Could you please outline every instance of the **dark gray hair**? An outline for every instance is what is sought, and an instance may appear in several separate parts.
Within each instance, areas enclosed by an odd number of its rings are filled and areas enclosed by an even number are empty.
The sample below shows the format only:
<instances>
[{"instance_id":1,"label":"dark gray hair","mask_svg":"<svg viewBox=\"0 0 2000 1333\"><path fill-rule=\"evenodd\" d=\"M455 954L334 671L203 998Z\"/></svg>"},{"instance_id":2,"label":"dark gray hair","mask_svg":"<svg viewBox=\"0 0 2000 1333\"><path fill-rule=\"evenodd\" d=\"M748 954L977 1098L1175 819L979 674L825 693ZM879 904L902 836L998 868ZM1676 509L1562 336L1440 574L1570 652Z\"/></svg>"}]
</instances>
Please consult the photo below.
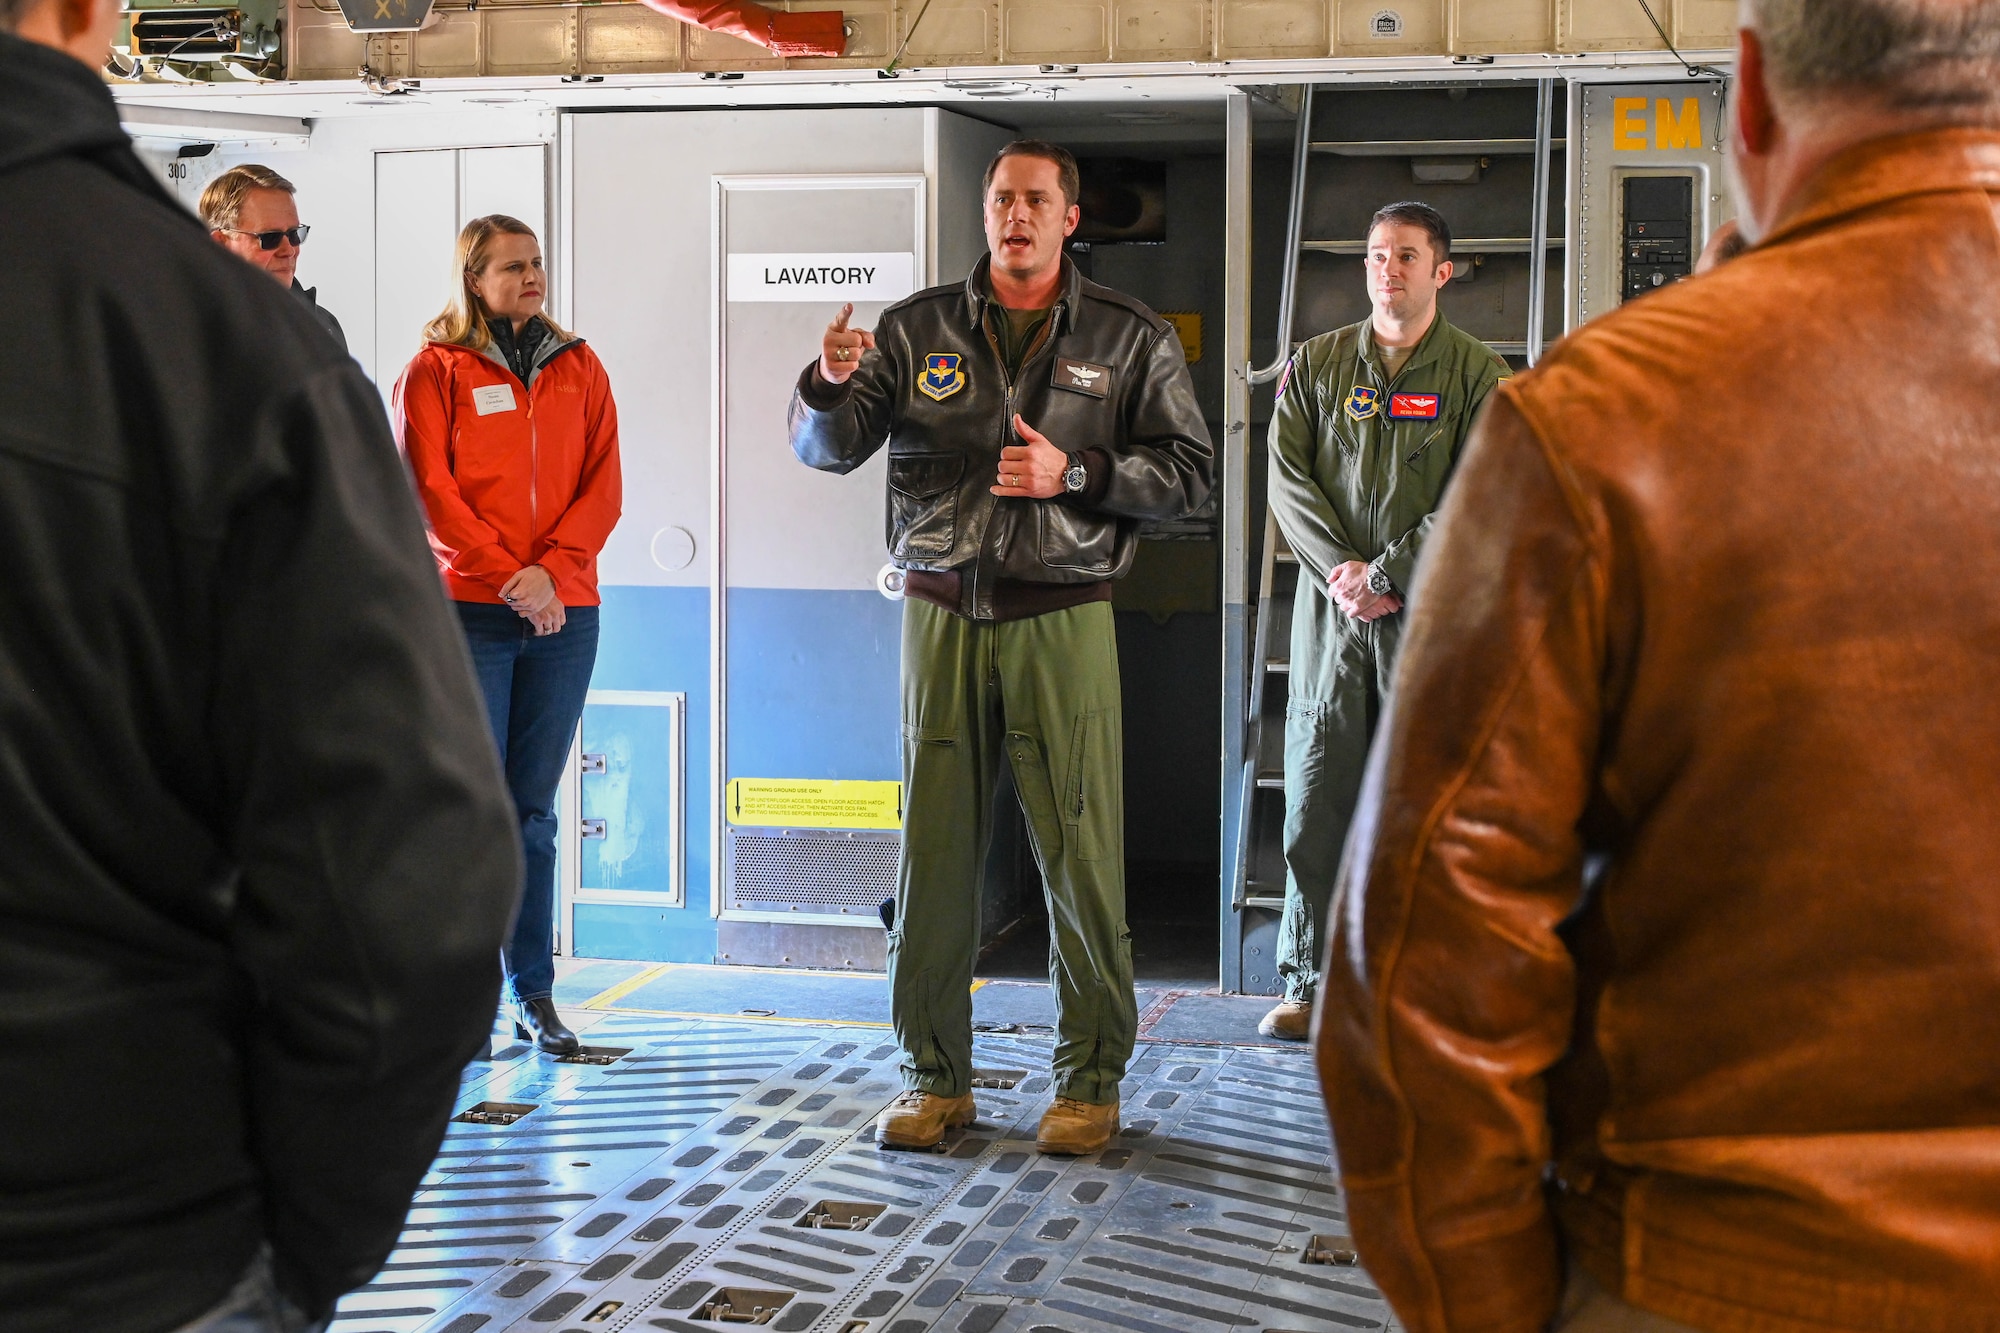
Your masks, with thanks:
<instances>
[{"instance_id":1,"label":"dark gray hair","mask_svg":"<svg viewBox=\"0 0 2000 1333\"><path fill-rule=\"evenodd\" d=\"M1891 106L1909 110L1960 111L1977 120L2000 116L2000 0L1744 0L1746 23L1759 34L1772 81L1782 89L1803 93L1865 92L1885 96Z\"/></svg>"}]
</instances>

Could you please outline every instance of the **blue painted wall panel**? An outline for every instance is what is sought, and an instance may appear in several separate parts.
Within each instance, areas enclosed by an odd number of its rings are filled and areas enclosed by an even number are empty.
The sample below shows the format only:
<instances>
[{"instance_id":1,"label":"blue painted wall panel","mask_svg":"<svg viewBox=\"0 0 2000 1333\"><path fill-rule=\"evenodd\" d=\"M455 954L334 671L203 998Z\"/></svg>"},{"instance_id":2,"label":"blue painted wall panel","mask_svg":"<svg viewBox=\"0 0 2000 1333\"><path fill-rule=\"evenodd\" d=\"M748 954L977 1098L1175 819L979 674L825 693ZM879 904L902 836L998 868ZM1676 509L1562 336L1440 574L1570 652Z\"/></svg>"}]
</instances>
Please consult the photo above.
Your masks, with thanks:
<instances>
[{"instance_id":1,"label":"blue painted wall panel","mask_svg":"<svg viewBox=\"0 0 2000 1333\"><path fill-rule=\"evenodd\" d=\"M730 775L739 776L893 780L899 776L898 673L901 607L871 591L736 589L730 593ZM592 688L683 691L687 696L686 848L687 906L676 910L614 903L578 905L574 951L579 956L671 961L711 961L718 931L709 914L711 876L721 867L711 840L714 802L710 779L709 594L704 588L613 586L605 588L600 647Z\"/></svg>"},{"instance_id":2,"label":"blue painted wall panel","mask_svg":"<svg viewBox=\"0 0 2000 1333\"><path fill-rule=\"evenodd\" d=\"M704 885L698 912L655 909L641 905L605 904L578 904L575 913L576 939L574 953L580 957L666 962L714 963L718 936L717 923L707 915L707 893Z\"/></svg>"},{"instance_id":3,"label":"blue painted wall panel","mask_svg":"<svg viewBox=\"0 0 2000 1333\"><path fill-rule=\"evenodd\" d=\"M736 588L729 591L729 753L726 767L729 777L897 780L900 774L898 678L902 606L872 591L801 590Z\"/></svg>"},{"instance_id":4,"label":"blue painted wall panel","mask_svg":"<svg viewBox=\"0 0 2000 1333\"><path fill-rule=\"evenodd\" d=\"M687 695L685 865L687 907L675 909L642 905L580 904L575 912L576 956L664 961L712 961L718 928L709 913L711 868L713 863L711 825L709 592L700 587L608 586L603 589L599 653L591 685L596 689L680 691Z\"/></svg>"}]
</instances>

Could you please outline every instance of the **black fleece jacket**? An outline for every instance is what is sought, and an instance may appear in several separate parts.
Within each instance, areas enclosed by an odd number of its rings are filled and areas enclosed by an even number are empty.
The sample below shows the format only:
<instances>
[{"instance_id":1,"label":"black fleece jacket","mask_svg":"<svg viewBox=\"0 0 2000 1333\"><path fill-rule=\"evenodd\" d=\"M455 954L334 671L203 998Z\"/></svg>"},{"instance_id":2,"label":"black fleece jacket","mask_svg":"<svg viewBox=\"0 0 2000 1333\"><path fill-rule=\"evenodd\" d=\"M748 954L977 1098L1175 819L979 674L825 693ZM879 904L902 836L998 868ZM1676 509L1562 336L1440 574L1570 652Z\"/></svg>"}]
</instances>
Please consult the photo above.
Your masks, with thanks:
<instances>
[{"instance_id":1,"label":"black fleece jacket","mask_svg":"<svg viewBox=\"0 0 2000 1333\"><path fill-rule=\"evenodd\" d=\"M7 255L0 336L0 1329L139 1333L174 1327L216 1302L265 1243L288 1293L316 1314L378 1269L441 1137L463 1067L493 1018L498 950L519 891L517 837L464 646L444 600L378 395L295 298L211 242L137 162L97 75L65 55L0 34L0 252Z\"/></svg>"}]
</instances>

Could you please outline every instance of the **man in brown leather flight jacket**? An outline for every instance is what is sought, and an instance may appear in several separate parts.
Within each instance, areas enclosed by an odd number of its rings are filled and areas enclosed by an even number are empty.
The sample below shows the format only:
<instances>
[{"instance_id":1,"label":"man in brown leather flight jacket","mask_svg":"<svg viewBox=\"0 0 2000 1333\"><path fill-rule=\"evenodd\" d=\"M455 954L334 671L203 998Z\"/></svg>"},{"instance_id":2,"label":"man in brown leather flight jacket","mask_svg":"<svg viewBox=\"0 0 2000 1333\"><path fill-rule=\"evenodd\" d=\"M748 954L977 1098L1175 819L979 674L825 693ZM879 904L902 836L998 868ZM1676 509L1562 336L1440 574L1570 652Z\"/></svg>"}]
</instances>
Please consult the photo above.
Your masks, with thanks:
<instances>
[{"instance_id":1,"label":"man in brown leather flight jacket","mask_svg":"<svg viewBox=\"0 0 2000 1333\"><path fill-rule=\"evenodd\" d=\"M2000 0L1747 0L1733 103L1732 156L1751 249L1714 272L1645 297L1586 326L1489 400L1428 551L1389 715L1358 811L1322 987L1316 1042L1357 1248L1411 1333L1702 1329L1717 1333L2000 1329L2000 257Z\"/></svg>"}]
</instances>

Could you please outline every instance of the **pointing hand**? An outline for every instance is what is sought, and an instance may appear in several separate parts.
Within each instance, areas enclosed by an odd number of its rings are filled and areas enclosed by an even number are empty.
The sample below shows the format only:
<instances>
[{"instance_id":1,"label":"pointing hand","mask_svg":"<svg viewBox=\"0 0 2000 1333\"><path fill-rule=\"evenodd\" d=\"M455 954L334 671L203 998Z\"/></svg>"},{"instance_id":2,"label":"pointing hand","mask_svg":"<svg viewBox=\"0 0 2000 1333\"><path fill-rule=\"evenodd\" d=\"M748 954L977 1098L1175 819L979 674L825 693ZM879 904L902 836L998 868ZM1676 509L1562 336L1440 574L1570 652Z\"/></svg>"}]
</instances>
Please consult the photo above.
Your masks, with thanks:
<instances>
[{"instance_id":1,"label":"pointing hand","mask_svg":"<svg viewBox=\"0 0 2000 1333\"><path fill-rule=\"evenodd\" d=\"M870 330L849 328L849 321L853 313L852 303L844 306L824 334L817 374L829 384L842 384L858 369L863 353L876 347L875 337Z\"/></svg>"}]
</instances>

